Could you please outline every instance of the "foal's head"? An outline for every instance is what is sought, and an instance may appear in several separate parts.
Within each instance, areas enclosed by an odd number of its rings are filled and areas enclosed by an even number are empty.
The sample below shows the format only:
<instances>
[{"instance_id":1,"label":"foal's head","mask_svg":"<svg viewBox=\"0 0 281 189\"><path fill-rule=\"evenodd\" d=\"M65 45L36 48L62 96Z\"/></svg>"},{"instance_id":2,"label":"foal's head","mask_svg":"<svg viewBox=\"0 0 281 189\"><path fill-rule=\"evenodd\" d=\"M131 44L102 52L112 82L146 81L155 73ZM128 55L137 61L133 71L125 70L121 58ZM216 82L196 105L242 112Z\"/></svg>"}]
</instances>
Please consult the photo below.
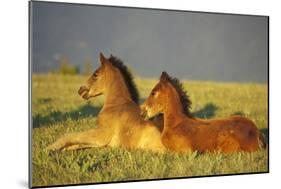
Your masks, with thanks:
<instances>
[{"instance_id":1,"label":"foal's head","mask_svg":"<svg viewBox=\"0 0 281 189\"><path fill-rule=\"evenodd\" d=\"M81 86L78 92L80 96L81 96L85 99L89 99L89 98L98 96L104 94L109 89L114 87L120 90L122 89L120 88L125 88L128 90L129 96L134 102L138 102L138 92L134 83L131 75L127 68L122 62L122 61L115 57L111 55L109 59L105 58L103 54L101 52L100 55L100 63L101 63L100 67L95 70L93 74L89 77L85 84ZM121 81L117 83L116 84L117 81ZM115 94L110 94L113 95Z\"/></svg>"},{"instance_id":2,"label":"foal's head","mask_svg":"<svg viewBox=\"0 0 281 189\"><path fill-rule=\"evenodd\" d=\"M191 102L188 97L185 90L184 90L182 85L177 78L173 78L169 76L166 72L162 72L159 82L156 85L151 92L149 96L142 105L141 107L142 111L142 114L148 117L148 118L153 117L161 113L165 113L168 107L174 106L174 110L179 109L185 114L185 115L190 116L190 112L189 111L191 104Z\"/></svg>"},{"instance_id":3,"label":"foal's head","mask_svg":"<svg viewBox=\"0 0 281 189\"><path fill-rule=\"evenodd\" d=\"M85 99L90 99L88 98L95 97L101 95L105 92L106 85L107 75L113 75L109 73L112 72L112 68L111 70L110 67L108 59L107 60L101 52L100 55L100 63L101 63L100 67L96 69L92 75L87 79L86 83L81 86L78 92L80 96L81 96Z\"/></svg>"}]
</instances>

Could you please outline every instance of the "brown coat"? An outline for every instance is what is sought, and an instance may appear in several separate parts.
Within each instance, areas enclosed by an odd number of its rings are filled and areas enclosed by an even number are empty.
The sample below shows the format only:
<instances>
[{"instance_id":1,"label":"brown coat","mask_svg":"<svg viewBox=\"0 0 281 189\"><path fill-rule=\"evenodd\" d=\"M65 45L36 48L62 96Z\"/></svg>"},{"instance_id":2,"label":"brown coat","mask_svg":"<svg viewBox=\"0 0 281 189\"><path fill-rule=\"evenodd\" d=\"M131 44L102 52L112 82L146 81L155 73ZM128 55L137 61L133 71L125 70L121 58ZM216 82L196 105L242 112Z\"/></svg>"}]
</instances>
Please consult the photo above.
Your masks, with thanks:
<instances>
[{"instance_id":1,"label":"brown coat","mask_svg":"<svg viewBox=\"0 0 281 189\"><path fill-rule=\"evenodd\" d=\"M150 121L146 121L141 115L139 105L137 104L138 94L133 82L132 78L126 67L122 62L114 57L107 59L101 54L100 57L101 65L79 90L79 94L85 99L89 99L101 95L105 95L105 101L102 109L97 117L97 128L82 132L69 134L60 138L46 149L53 150L61 149L72 150L82 148L109 146L115 147L136 148L146 149L154 151L164 151L165 149L161 141L161 134L158 128Z\"/></svg>"},{"instance_id":2,"label":"brown coat","mask_svg":"<svg viewBox=\"0 0 281 189\"><path fill-rule=\"evenodd\" d=\"M234 116L223 119L212 119L206 120L194 118L189 112L189 108L191 103L186 94L181 83L176 78L172 78L164 71L161 76L160 80L142 106L142 114L148 117L152 117L160 113L164 113L164 127L161 138L162 142L166 148L177 152L194 151L196 150L200 152L213 151L231 152L244 151L252 152L257 150L259 147L259 140L264 147L265 143L265 140L262 134L251 120L240 116Z\"/></svg>"}]
</instances>

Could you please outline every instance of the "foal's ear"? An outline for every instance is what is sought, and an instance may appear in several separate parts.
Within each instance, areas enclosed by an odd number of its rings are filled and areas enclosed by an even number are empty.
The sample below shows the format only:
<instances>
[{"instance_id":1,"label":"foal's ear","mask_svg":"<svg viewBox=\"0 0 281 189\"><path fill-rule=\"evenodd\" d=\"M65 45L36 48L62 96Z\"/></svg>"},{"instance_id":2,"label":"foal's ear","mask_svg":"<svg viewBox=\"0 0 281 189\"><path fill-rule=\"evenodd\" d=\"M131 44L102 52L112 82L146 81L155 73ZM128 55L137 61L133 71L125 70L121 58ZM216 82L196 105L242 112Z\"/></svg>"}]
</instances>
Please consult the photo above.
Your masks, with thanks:
<instances>
[{"instance_id":1,"label":"foal's ear","mask_svg":"<svg viewBox=\"0 0 281 189\"><path fill-rule=\"evenodd\" d=\"M160 81L167 81L169 77L170 76L166 73L168 72L163 71L160 78Z\"/></svg>"},{"instance_id":2,"label":"foal's ear","mask_svg":"<svg viewBox=\"0 0 281 189\"><path fill-rule=\"evenodd\" d=\"M100 61L103 66L106 61L107 60L103 54L103 53L100 52Z\"/></svg>"}]
</instances>

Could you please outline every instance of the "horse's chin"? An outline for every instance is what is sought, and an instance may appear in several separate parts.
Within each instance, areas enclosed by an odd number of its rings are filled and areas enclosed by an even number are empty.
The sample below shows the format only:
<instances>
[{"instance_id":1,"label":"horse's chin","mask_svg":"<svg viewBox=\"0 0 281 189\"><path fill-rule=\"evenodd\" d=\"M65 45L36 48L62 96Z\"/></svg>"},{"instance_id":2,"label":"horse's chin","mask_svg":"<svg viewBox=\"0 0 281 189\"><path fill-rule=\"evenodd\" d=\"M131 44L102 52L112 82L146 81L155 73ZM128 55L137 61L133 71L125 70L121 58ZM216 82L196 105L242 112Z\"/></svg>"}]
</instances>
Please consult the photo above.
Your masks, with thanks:
<instances>
[{"instance_id":1,"label":"horse's chin","mask_svg":"<svg viewBox=\"0 0 281 189\"><path fill-rule=\"evenodd\" d=\"M86 100L88 100L95 97L102 95L102 93L98 93L93 95L89 95L88 93L84 93L86 94L82 95L82 98Z\"/></svg>"},{"instance_id":2,"label":"horse's chin","mask_svg":"<svg viewBox=\"0 0 281 189\"><path fill-rule=\"evenodd\" d=\"M84 99L85 100L89 100L91 97L85 95L81 97Z\"/></svg>"},{"instance_id":3,"label":"horse's chin","mask_svg":"<svg viewBox=\"0 0 281 189\"><path fill-rule=\"evenodd\" d=\"M147 120L154 120L152 119L159 117L157 116L163 115L161 113L157 113L157 114L150 116L146 116L148 117Z\"/></svg>"},{"instance_id":4,"label":"horse's chin","mask_svg":"<svg viewBox=\"0 0 281 189\"><path fill-rule=\"evenodd\" d=\"M150 109L145 108L145 106L141 106L141 116L142 116L144 120L149 120L153 119L153 118L158 116L160 113L152 114L151 113L149 110Z\"/></svg>"},{"instance_id":5,"label":"horse's chin","mask_svg":"<svg viewBox=\"0 0 281 189\"><path fill-rule=\"evenodd\" d=\"M142 116L145 121L152 119L151 118L147 116Z\"/></svg>"},{"instance_id":6,"label":"horse's chin","mask_svg":"<svg viewBox=\"0 0 281 189\"><path fill-rule=\"evenodd\" d=\"M149 115L146 113L142 113L141 116L142 116L144 120L152 120L158 116L160 115L160 113L158 114L153 115Z\"/></svg>"}]
</instances>

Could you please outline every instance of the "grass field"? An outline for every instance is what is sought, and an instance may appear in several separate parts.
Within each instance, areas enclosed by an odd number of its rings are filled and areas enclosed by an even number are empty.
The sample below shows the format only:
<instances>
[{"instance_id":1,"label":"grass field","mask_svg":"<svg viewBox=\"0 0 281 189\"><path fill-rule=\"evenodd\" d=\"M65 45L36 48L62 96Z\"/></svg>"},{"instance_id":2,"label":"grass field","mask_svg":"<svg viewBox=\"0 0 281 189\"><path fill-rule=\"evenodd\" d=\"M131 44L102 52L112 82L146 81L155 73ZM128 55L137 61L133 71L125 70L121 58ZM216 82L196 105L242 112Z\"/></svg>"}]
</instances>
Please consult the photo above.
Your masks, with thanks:
<instances>
[{"instance_id":1,"label":"grass field","mask_svg":"<svg viewBox=\"0 0 281 189\"><path fill-rule=\"evenodd\" d=\"M48 145L53 142L63 134L76 131L81 131L96 127L96 117L102 105L102 97L86 101L81 98L77 93L79 87L86 79L86 77L80 76L46 75L38 75L34 74L32 78L32 116L33 120L32 139L32 185L37 186L71 184L90 183L147 179L153 179L173 177L181 177L228 174L250 172L264 172L268 171L268 156L267 149L262 149L253 153L238 153L230 154L212 153L199 154L195 152L191 154L178 154L169 152L164 154L153 153L148 151L136 150L128 150L120 148L108 148L110 147L74 151L52 152L49 153L43 150ZM255 122L258 128L267 135L268 129L267 84L256 84L226 83L199 81L184 81L184 85L193 103L192 108L193 115L202 118L216 118L229 116L234 114L238 115L242 115L251 119ZM135 78L142 100L146 98L158 80Z\"/></svg>"}]
</instances>

